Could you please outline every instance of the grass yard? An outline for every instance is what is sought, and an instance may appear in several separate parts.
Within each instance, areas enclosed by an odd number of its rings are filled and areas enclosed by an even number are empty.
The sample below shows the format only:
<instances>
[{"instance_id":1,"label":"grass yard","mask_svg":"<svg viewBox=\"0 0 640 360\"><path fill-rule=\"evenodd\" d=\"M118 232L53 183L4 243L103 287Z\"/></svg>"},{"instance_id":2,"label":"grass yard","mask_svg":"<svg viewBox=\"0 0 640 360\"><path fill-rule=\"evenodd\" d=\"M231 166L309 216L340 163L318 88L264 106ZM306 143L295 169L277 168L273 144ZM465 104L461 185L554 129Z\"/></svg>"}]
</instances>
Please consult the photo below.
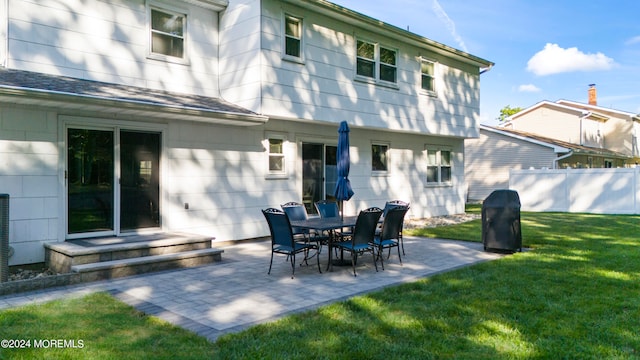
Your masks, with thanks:
<instances>
[{"instance_id":1,"label":"grass yard","mask_svg":"<svg viewBox=\"0 0 640 360\"><path fill-rule=\"evenodd\" d=\"M214 348L215 354L221 358L425 359L619 359L640 358L640 217L549 213L522 213L523 244L532 250L494 261L443 274L410 284L395 287L260 326L219 339ZM481 241L480 219L469 223L415 231L414 235Z\"/></svg>"},{"instance_id":2,"label":"grass yard","mask_svg":"<svg viewBox=\"0 0 640 360\"><path fill-rule=\"evenodd\" d=\"M118 301L106 293L95 293L82 298L54 301L40 305L30 305L0 312L1 339L15 339L30 340L30 344L22 343L25 348L0 348L0 359L169 359L207 359L212 357L211 344L205 339L153 317L149 317L129 306ZM56 348L58 339L67 340L66 348Z\"/></svg>"},{"instance_id":3,"label":"grass yard","mask_svg":"<svg viewBox=\"0 0 640 360\"><path fill-rule=\"evenodd\" d=\"M214 345L186 331L139 313L104 294L2 311L0 317L3 338L33 338L92 339L83 349L37 351L0 349L0 358L129 359L188 358L243 359L443 359L631 359L640 357L640 216L621 216L545 213L522 213L523 245L531 250L498 260L480 264L344 301L221 337ZM480 220L446 227L415 230L414 235L480 241ZM479 206L468 210L479 212Z\"/></svg>"}]
</instances>

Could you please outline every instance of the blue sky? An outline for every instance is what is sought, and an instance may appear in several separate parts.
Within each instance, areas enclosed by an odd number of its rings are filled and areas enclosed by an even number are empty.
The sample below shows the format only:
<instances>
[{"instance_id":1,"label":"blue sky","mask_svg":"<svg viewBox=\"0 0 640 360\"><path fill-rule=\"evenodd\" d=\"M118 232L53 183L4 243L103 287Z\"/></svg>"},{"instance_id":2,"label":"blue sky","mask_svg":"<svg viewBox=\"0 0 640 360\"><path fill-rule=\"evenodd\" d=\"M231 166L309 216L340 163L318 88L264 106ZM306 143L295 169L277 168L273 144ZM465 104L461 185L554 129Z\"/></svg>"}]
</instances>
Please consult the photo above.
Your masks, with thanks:
<instances>
[{"instance_id":1,"label":"blue sky","mask_svg":"<svg viewBox=\"0 0 640 360\"><path fill-rule=\"evenodd\" d=\"M507 105L525 108L544 100L554 101L562 99L587 103L588 84L596 84L599 106L640 114L640 1L636 0L487 0L483 1L451 0L333 0L337 4L412 32L493 62L495 66L481 77L481 123L495 126L500 109Z\"/></svg>"}]
</instances>

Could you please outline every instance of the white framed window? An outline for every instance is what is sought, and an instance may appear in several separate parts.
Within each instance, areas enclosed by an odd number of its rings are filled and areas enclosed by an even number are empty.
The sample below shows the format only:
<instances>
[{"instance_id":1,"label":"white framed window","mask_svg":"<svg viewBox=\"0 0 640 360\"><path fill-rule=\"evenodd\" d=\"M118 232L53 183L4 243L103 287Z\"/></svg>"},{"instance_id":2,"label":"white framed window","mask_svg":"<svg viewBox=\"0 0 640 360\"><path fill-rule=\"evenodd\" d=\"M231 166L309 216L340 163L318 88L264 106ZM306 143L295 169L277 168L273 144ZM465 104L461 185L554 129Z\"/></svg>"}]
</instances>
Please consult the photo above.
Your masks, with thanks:
<instances>
[{"instance_id":1,"label":"white framed window","mask_svg":"<svg viewBox=\"0 0 640 360\"><path fill-rule=\"evenodd\" d=\"M356 53L356 76L362 79L393 84L397 84L397 50L388 47L382 46L380 44L360 39L358 39Z\"/></svg>"},{"instance_id":2,"label":"white framed window","mask_svg":"<svg viewBox=\"0 0 640 360\"><path fill-rule=\"evenodd\" d=\"M387 173L389 169L389 145L381 143L373 143L371 147L372 159L372 172L380 174L381 173Z\"/></svg>"},{"instance_id":3,"label":"white framed window","mask_svg":"<svg viewBox=\"0 0 640 360\"><path fill-rule=\"evenodd\" d=\"M178 62L186 62L186 45L187 23L187 14L180 12L153 6L149 8L149 56L155 59Z\"/></svg>"},{"instance_id":4,"label":"white framed window","mask_svg":"<svg viewBox=\"0 0 640 360\"><path fill-rule=\"evenodd\" d=\"M423 58L420 59L421 75L421 91L430 95L436 95L435 79L436 81L436 62Z\"/></svg>"},{"instance_id":5,"label":"white framed window","mask_svg":"<svg viewBox=\"0 0 640 360\"><path fill-rule=\"evenodd\" d=\"M287 14L284 14L284 42L283 47L284 51L283 56L286 59L296 61L303 61L303 22L302 18Z\"/></svg>"},{"instance_id":6,"label":"white framed window","mask_svg":"<svg viewBox=\"0 0 640 360\"><path fill-rule=\"evenodd\" d=\"M267 156L267 178L283 178L287 177L287 163L286 148L287 138L282 134L270 133L266 135L265 145Z\"/></svg>"},{"instance_id":7,"label":"white framed window","mask_svg":"<svg viewBox=\"0 0 640 360\"><path fill-rule=\"evenodd\" d=\"M426 151L427 153L427 174L426 179L427 185L432 185L451 184L452 178L452 153L450 149L434 147L427 147Z\"/></svg>"}]
</instances>

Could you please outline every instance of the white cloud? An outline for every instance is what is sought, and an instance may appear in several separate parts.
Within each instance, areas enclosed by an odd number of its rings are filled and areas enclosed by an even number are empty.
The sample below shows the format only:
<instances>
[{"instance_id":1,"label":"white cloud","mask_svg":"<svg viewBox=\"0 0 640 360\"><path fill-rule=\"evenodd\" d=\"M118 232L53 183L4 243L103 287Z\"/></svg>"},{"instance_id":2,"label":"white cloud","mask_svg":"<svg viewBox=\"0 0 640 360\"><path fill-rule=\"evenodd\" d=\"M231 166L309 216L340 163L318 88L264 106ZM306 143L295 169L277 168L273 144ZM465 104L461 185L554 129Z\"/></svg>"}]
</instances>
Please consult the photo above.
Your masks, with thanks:
<instances>
[{"instance_id":1,"label":"white cloud","mask_svg":"<svg viewBox=\"0 0 640 360\"><path fill-rule=\"evenodd\" d=\"M536 86L532 84L523 84L518 87L518 91L521 92L539 92L542 90Z\"/></svg>"},{"instance_id":2,"label":"white cloud","mask_svg":"<svg viewBox=\"0 0 640 360\"><path fill-rule=\"evenodd\" d=\"M561 48L559 45L547 43L543 49L530 58L527 64L527 70L537 75L541 76L567 72L608 70L612 68L615 63L613 59L606 56L602 53L592 54L587 54L574 47L566 49Z\"/></svg>"}]
</instances>

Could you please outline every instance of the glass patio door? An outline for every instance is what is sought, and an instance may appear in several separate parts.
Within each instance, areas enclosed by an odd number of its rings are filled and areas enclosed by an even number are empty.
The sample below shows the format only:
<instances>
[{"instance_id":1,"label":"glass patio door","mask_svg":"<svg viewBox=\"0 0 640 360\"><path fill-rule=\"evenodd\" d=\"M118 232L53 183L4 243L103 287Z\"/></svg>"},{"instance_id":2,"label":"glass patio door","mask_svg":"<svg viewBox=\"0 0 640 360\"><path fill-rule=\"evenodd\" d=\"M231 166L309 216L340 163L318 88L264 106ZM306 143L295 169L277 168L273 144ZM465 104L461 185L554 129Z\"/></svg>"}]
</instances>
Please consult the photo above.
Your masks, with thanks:
<instances>
[{"instance_id":1,"label":"glass patio door","mask_svg":"<svg viewBox=\"0 0 640 360\"><path fill-rule=\"evenodd\" d=\"M112 131L77 129L68 129L67 144L67 218L69 234L88 233L112 233L114 229L114 166L115 162L114 149L114 135Z\"/></svg>"},{"instance_id":2,"label":"glass patio door","mask_svg":"<svg viewBox=\"0 0 640 360\"><path fill-rule=\"evenodd\" d=\"M157 133L117 130L113 129L105 130L82 129L68 128L67 133L67 233L70 238L79 237L117 235L123 232L132 232L140 229L160 227L160 170L161 134Z\"/></svg>"},{"instance_id":3,"label":"glass patio door","mask_svg":"<svg viewBox=\"0 0 640 360\"><path fill-rule=\"evenodd\" d=\"M128 131L120 131L120 231L129 231L160 226L159 205L160 184L159 180L160 146L160 134Z\"/></svg>"},{"instance_id":4,"label":"glass patio door","mask_svg":"<svg viewBox=\"0 0 640 360\"><path fill-rule=\"evenodd\" d=\"M336 157L337 147L329 145L310 143L302 143L303 183L303 202L309 214L318 214L313 203L325 199L334 199L333 195L337 178L337 166Z\"/></svg>"}]
</instances>

